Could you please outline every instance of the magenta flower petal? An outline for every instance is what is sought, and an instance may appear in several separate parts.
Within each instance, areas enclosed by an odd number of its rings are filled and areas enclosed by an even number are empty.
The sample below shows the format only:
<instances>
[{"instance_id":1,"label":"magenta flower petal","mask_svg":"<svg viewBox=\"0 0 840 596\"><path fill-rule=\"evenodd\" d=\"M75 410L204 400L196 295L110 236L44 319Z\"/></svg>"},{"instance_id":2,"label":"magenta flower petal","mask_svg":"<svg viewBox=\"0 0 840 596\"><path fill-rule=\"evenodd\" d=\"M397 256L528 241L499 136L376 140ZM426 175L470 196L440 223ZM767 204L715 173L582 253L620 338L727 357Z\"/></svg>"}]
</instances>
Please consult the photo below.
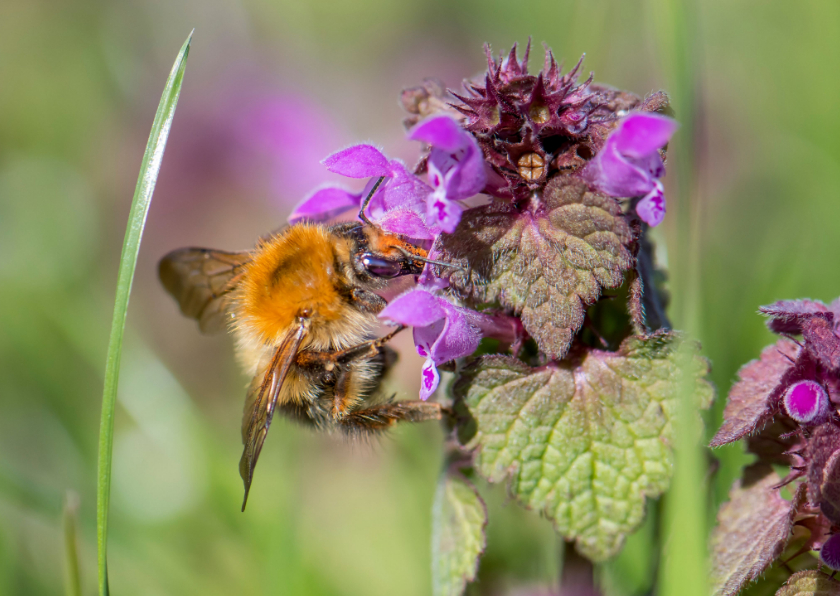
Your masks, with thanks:
<instances>
[{"instance_id":1,"label":"magenta flower petal","mask_svg":"<svg viewBox=\"0 0 840 596\"><path fill-rule=\"evenodd\" d=\"M461 205L454 201L449 200L444 193L435 192L429 195L428 203L427 220L430 226L437 226L442 231L446 233L453 233L457 227L460 220L463 209Z\"/></svg>"},{"instance_id":2,"label":"magenta flower petal","mask_svg":"<svg viewBox=\"0 0 840 596\"><path fill-rule=\"evenodd\" d=\"M444 306L446 313L445 323L438 338L431 346L431 356L435 363L440 364L454 359L472 354L477 349L481 339L481 329L473 323L471 313L475 311L455 306L447 302ZM475 313L479 319L482 314Z\"/></svg>"},{"instance_id":3,"label":"magenta flower petal","mask_svg":"<svg viewBox=\"0 0 840 596\"><path fill-rule=\"evenodd\" d=\"M389 161L383 153L371 145L361 144L333 153L322 162L330 172L353 178L361 178L391 176Z\"/></svg>"},{"instance_id":4,"label":"magenta flower petal","mask_svg":"<svg viewBox=\"0 0 840 596\"><path fill-rule=\"evenodd\" d=\"M351 209L359 209L362 195L353 193L340 187L331 187L318 189L298 204L287 220L292 224L304 219L308 219L316 221L325 221Z\"/></svg>"},{"instance_id":5,"label":"magenta flower petal","mask_svg":"<svg viewBox=\"0 0 840 596\"><path fill-rule=\"evenodd\" d=\"M413 289L393 299L379 314L380 318L390 319L395 322L416 327L426 327L444 318L446 313L441 303L442 299L422 289Z\"/></svg>"},{"instance_id":6,"label":"magenta flower petal","mask_svg":"<svg viewBox=\"0 0 840 596\"><path fill-rule=\"evenodd\" d=\"M637 205L637 212L641 219L653 227L661 223L665 214L665 199L663 187L658 179L664 175L665 169L658 150L665 146L678 126L674 120L657 114L643 113L633 113L623 119L607 139L602 148L580 173L581 177L601 192L619 198L644 197Z\"/></svg>"},{"instance_id":7,"label":"magenta flower petal","mask_svg":"<svg viewBox=\"0 0 840 596\"><path fill-rule=\"evenodd\" d=\"M421 400L425 401L434 393L438 386L440 381L440 375L434 362L429 358L427 358L421 370L421 387L419 396Z\"/></svg>"},{"instance_id":8,"label":"magenta flower petal","mask_svg":"<svg viewBox=\"0 0 840 596\"><path fill-rule=\"evenodd\" d=\"M432 240L434 236L427 226L424 218L414 211L407 209L398 209L387 212L383 216L376 218L370 218L374 221L384 230L391 233L405 236L413 239L422 240Z\"/></svg>"},{"instance_id":9,"label":"magenta flower petal","mask_svg":"<svg viewBox=\"0 0 840 596\"><path fill-rule=\"evenodd\" d=\"M642 220L653 228L658 225L663 221L666 211L666 204L664 190L660 182L657 181L653 189L637 204L636 209L637 213Z\"/></svg>"},{"instance_id":10,"label":"magenta flower petal","mask_svg":"<svg viewBox=\"0 0 840 596\"><path fill-rule=\"evenodd\" d=\"M445 115L439 115L423 121L410 131L408 138L412 140L420 140L449 153L454 153L462 149L466 146L465 136L472 138L453 118Z\"/></svg>"},{"instance_id":11,"label":"magenta flower petal","mask_svg":"<svg viewBox=\"0 0 840 596\"><path fill-rule=\"evenodd\" d=\"M813 381L805 380L796 383L790 386L784 395L783 402L785 410L791 418L802 424L812 424L822 422L829 408L829 398L824 388L819 384Z\"/></svg>"},{"instance_id":12,"label":"magenta flower petal","mask_svg":"<svg viewBox=\"0 0 840 596\"><path fill-rule=\"evenodd\" d=\"M630 197L643 196L650 192L654 185L654 180L647 170L627 160L618 150L616 145L608 140L603 149L584 170L583 175L600 190L609 195L617 197Z\"/></svg>"},{"instance_id":13,"label":"magenta flower petal","mask_svg":"<svg viewBox=\"0 0 840 596\"><path fill-rule=\"evenodd\" d=\"M657 151L668 143L671 137L679 127L678 123L671 118L653 113L634 113L627 116L620 125L620 129L613 133L616 147L621 154L633 158L643 158Z\"/></svg>"}]
</instances>

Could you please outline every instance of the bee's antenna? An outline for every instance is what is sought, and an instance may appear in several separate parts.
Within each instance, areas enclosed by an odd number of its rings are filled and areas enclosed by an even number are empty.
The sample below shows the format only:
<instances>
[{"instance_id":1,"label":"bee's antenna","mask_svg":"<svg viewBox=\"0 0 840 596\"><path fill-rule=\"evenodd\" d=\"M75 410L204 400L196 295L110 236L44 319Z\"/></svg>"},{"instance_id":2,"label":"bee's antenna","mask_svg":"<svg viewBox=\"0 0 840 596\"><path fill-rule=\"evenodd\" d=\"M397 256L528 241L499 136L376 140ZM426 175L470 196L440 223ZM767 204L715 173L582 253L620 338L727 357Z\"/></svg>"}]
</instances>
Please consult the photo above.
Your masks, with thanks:
<instances>
[{"instance_id":1,"label":"bee's antenna","mask_svg":"<svg viewBox=\"0 0 840 596\"><path fill-rule=\"evenodd\" d=\"M396 249L403 253L406 257L410 259L427 263L444 267L452 268L458 270L464 271L464 267L450 263L435 260L424 257L418 256L399 246L395 246Z\"/></svg>"},{"instance_id":2,"label":"bee's antenna","mask_svg":"<svg viewBox=\"0 0 840 596\"><path fill-rule=\"evenodd\" d=\"M363 201L361 207L358 217L366 224L371 225L376 225L368 219L369 218L365 215L365 211L373 197L385 179L385 176L381 176L375 183L368 194Z\"/></svg>"}]
</instances>

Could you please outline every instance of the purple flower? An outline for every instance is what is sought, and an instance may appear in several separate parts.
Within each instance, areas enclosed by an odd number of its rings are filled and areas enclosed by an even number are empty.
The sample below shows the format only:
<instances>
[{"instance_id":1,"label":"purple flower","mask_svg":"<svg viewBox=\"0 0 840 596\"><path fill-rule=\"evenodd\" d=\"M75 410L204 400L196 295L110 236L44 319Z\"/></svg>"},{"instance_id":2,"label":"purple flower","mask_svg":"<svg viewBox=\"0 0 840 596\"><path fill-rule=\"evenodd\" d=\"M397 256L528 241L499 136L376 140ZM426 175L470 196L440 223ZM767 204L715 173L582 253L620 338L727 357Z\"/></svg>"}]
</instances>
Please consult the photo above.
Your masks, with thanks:
<instances>
[{"instance_id":1,"label":"purple flower","mask_svg":"<svg viewBox=\"0 0 840 596\"><path fill-rule=\"evenodd\" d=\"M664 190L659 178L664 175L665 169L658 150L666 145L679 125L673 119L653 113L632 113L623 119L607 139L602 149L582 171L582 177L603 193L616 197L643 197L635 207L639 217L650 226L655 226L662 222L666 210Z\"/></svg>"},{"instance_id":2,"label":"purple flower","mask_svg":"<svg viewBox=\"0 0 840 596\"><path fill-rule=\"evenodd\" d=\"M436 295L423 288L416 288L397 297L380 313L380 317L414 327L414 341L418 353L426 358L422 371L420 398L425 401L437 388L440 378L437 366L454 359L472 354L478 346L485 329L494 325L493 318L463 307L454 305L444 297Z\"/></svg>"},{"instance_id":3,"label":"purple flower","mask_svg":"<svg viewBox=\"0 0 840 596\"><path fill-rule=\"evenodd\" d=\"M322 222L352 208L359 209L363 197L367 196L378 178L386 178L366 208L365 215L385 230L417 239L432 239L435 231L426 225L425 210L426 198L433 190L421 180L409 172L400 160L388 160L384 154L373 146L363 144L350 147L329 156L323 162L329 171L352 178L372 178L361 193L354 193L338 186L325 187L317 190L298 204L289 218L290 224L305 218Z\"/></svg>"},{"instance_id":4,"label":"purple flower","mask_svg":"<svg viewBox=\"0 0 840 596\"><path fill-rule=\"evenodd\" d=\"M459 223L463 209L456 201L468 198L477 194L483 190L487 182L484 158L482 152L473 136L462 128L454 119L446 115L439 115L430 118L419 124L409 133L409 138L426 142L432 146L428 161L429 180L434 190L427 198L427 221L432 225L437 225L443 232L452 233Z\"/></svg>"},{"instance_id":5,"label":"purple flower","mask_svg":"<svg viewBox=\"0 0 840 596\"><path fill-rule=\"evenodd\" d=\"M801 424L817 424L823 422L829 408L829 398L824 388L819 384L813 381L805 380L796 383L790 386L784 395L783 402L785 410L789 416Z\"/></svg>"}]
</instances>

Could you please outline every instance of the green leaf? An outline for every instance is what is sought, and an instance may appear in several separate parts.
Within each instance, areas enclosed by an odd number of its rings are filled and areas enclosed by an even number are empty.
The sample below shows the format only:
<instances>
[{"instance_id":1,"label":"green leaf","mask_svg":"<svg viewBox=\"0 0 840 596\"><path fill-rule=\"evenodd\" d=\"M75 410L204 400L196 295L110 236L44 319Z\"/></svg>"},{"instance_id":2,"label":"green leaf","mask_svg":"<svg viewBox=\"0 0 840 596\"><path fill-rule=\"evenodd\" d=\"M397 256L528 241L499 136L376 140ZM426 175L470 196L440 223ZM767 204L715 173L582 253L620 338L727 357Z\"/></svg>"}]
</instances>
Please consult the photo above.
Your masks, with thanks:
<instances>
[{"instance_id":1,"label":"green leaf","mask_svg":"<svg viewBox=\"0 0 840 596\"><path fill-rule=\"evenodd\" d=\"M643 522L646 496L655 497L667 489L673 465L674 418L677 405L677 370L679 339L674 333L660 332L646 337L631 337L623 342L618 352L589 351L539 368L531 368L516 359L504 356L483 356L468 367L455 385L456 396L466 402L477 429L467 446L477 449L475 465L478 472L493 483L509 479L512 494L525 506L543 512L565 538L576 541L578 550L594 561L602 561L619 552L625 537ZM684 371L694 380L694 396L698 407L707 407L713 396L713 388L704 378L709 369L706 360L694 355L689 361L690 370Z\"/></svg>"},{"instance_id":2,"label":"green leaf","mask_svg":"<svg viewBox=\"0 0 840 596\"><path fill-rule=\"evenodd\" d=\"M124 330L128 303L142 235L181 88L192 36L192 31L181 48L167 80L154 120L143 158L131 206L119 267L115 303L106 362L101 418L97 478L97 533L98 555L98 583L100 596L109 594L107 567L107 538L113 444L114 417Z\"/></svg>"},{"instance_id":3,"label":"green leaf","mask_svg":"<svg viewBox=\"0 0 840 596\"><path fill-rule=\"evenodd\" d=\"M485 529L487 524L487 513L485 505L472 484L460 475L446 472L442 476L437 487L433 506L432 554L432 572L433 592L434 596L460 596L469 582L475 579L480 555L484 552L486 541Z\"/></svg>"},{"instance_id":4,"label":"green leaf","mask_svg":"<svg viewBox=\"0 0 840 596\"><path fill-rule=\"evenodd\" d=\"M617 200L590 191L583 182L570 176L557 176L548 183L541 196L541 203L534 213L520 210L508 203L499 202L465 211L456 233L440 235L433 251L438 258L456 265L449 278L450 288L470 303L498 303L520 316L526 331L534 338L542 352L556 359L562 359L583 322L586 308L597 300L603 288L618 288L635 262L630 249L637 232L632 229Z\"/></svg>"},{"instance_id":5,"label":"green leaf","mask_svg":"<svg viewBox=\"0 0 840 596\"><path fill-rule=\"evenodd\" d=\"M840 583L821 572L816 570L805 570L797 573L791 576L787 583L777 592L777 596L840 596Z\"/></svg>"},{"instance_id":6,"label":"green leaf","mask_svg":"<svg viewBox=\"0 0 840 596\"><path fill-rule=\"evenodd\" d=\"M745 479L737 482L730 493L730 500L722 505L718 514L718 523L711 537L712 562L711 577L712 593L717 596L733 596L741 591L746 585L760 577L781 555L791 537L794 519L805 498L805 484L800 485L793 502L785 500L774 487L782 481L769 465L760 464L747 469L749 473Z\"/></svg>"}]
</instances>

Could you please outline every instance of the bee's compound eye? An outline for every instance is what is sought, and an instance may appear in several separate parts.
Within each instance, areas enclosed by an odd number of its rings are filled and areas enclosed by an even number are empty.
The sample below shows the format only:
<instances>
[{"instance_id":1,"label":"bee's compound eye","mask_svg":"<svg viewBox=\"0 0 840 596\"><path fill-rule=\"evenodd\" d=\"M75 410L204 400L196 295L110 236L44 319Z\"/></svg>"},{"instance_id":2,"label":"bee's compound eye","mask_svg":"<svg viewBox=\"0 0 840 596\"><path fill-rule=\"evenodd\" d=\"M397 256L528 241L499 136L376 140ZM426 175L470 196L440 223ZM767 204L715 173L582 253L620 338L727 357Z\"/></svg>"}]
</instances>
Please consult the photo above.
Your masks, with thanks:
<instances>
[{"instance_id":1,"label":"bee's compound eye","mask_svg":"<svg viewBox=\"0 0 840 596\"><path fill-rule=\"evenodd\" d=\"M376 277L390 278L398 276L401 273L402 267L400 262L382 259L366 253L362 255L361 262L364 268L372 275Z\"/></svg>"}]
</instances>

